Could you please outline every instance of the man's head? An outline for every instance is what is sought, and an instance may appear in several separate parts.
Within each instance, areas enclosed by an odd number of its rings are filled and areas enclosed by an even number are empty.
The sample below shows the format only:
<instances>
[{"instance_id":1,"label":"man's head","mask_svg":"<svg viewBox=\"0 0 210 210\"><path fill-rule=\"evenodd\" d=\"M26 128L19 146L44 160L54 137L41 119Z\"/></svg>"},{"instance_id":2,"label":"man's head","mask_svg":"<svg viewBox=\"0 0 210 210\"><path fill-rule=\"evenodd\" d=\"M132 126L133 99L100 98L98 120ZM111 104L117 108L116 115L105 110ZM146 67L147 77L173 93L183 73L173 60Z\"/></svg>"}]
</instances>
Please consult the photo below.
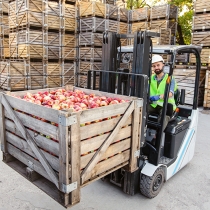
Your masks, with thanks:
<instances>
[{"instance_id":1,"label":"man's head","mask_svg":"<svg viewBox=\"0 0 210 210\"><path fill-rule=\"evenodd\" d=\"M163 72L164 62L163 58L161 57L163 56L158 55L154 55L152 58L152 67L154 72L158 75Z\"/></svg>"}]
</instances>

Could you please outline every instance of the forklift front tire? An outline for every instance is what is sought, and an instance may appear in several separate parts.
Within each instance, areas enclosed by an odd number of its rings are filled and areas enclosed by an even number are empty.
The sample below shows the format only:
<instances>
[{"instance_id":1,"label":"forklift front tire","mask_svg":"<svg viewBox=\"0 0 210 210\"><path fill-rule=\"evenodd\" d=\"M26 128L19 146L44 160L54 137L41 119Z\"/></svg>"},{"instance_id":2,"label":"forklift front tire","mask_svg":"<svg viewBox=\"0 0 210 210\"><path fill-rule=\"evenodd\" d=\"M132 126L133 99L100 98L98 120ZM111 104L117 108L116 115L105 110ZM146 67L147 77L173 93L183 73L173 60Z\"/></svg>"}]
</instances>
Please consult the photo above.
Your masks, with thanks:
<instances>
[{"instance_id":1,"label":"forklift front tire","mask_svg":"<svg viewBox=\"0 0 210 210\"><path fill-rule=\"evenodd\" d=\"M145 196L149 198L153 198L158 195L164 183L165 173L164 169L163 167L159 167L151 177L150 175L150 177L143 174L141 175L140 184L140 192Z\"/></svg>"}]
</instances>

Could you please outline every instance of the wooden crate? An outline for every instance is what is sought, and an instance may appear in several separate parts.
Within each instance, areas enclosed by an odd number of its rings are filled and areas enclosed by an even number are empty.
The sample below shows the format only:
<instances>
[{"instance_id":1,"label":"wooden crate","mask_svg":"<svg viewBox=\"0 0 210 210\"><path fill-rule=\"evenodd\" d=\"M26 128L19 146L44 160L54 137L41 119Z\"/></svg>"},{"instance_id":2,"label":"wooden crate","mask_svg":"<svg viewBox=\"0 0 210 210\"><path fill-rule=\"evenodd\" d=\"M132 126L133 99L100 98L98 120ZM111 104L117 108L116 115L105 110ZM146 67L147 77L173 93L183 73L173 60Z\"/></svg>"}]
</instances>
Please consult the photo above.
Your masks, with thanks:
<instances>
[{"instance_id":1,"label":"wooden crate","mask_svg":"<svg viewBox=\"0 0 210 210\"><path fill-rule=\"evenodd\" d=\"M87 88L87 74L78 74L77 79L78 81L77 82L79 87L83 88ZM99 88L99 76L96 76L96 82L95 87L97 91ZM91 85L91 89L93 86L93 78L91 78L91 83L92 81Z\"/></svg>"},{"instance_id":2,"label":"wooden crate","mask_svg":"<svg viewBox=\"0 0 210 210\"><path fill-rule=\"evenodd\" d=\"M43 45L27 44L19 44L18 47L18 57L23 58L33 58L42 59L44 56L44 49Z\"/></svg>"},{"instance_id":3,"label":"wooden crate","mask_svg":"<svg viewBox=\"0 0 210 210\"><path fill-rule=\"evenodd\" d=\"M1 14L0 12L0 24L8 26L9 24L9 18L7 14Z\"/></svg>"},{"instance_id":4,"label":"wooden crate","mask_svg":"<svg viewBox=\"0 0 210 210\"><path fill-rule=\"evenodd\" d=\"M79 36L79 46L98 46L102 47L103 41L103 34L101 33L97 33L88 32L84 33L80 33Z\"/></svg>"},{"instance_id":5,"label":"wooden crate","mask_svg":"<svg viewBox=\"0 0 210 210\"><path fill-rule=\"evenodd\" d=\"M118 32L119 34L119 21L114 20L110 20L108 18L106 21L105 30L111 32Z\"/></svg>"},{"instance_id":6,"label":"wooden crate","mask_svg":"<svg viewBox=\"0 0 210 210\"><path fill-rule=\"evenodd\" d=\"M210 48L203 48L200 55L201 59L201 63L204 64L209 64L210 62ZM190 54L190 63L196 63L196 58L194 54Z\"/></svg>"},{"instance_id":7,"label":"wooden crate","mask_svg":"<svg viewBox=\"0 0 210 210\"><path fill-rule=\"evenodd\" d=\"M61 46L61 41L60 36L61 38L61 32L47 32L45 33L44 34L44 43L45 45L54 46L58 47Z\"/></svg>"},{"instance_id":8,"label":"wooden crate","mask_svg":"<svg viewBox=\"0 0 210 210\"><path fill-rule=\"evenodd\" d=\"M96 61L101 61L102 59L102 48L96 48L86 47L83 47L79 48L79 57L81 60Z\"/></svg>"},{"instance_id":9,"label":"wooden crate","mask_svg":"<svg viewBox=\"0 0 210 210\"><path fill-rule=\"evenodd\" d=\"M50 76L52 75L48 76L50 75L44 77L45 83L45 87L48 88L61 87L62 85L62 79L61 75L56 75L56 76L54 75Z\"/></svg>"},{"instance_id":10,"label":"wooden crate","mask_svg":"<svg viewBox=\"0 0 210 210\"><path fill-rule=\"evenodd\" d=\"M42 76L43 76L45 72L44 70L45 66L45 62L43 61L33 62L29 60L30 61L26 61L27 65L26 66L26 71L28 76L31 76L31 80L33 81L34 80L32 79L37 77L32 77L33 76L37 76L39 79L41 75ZM31 86L32 88L32 85Z\"/></svg>"},{"instance_id":11,"label":"wooden crate","mask_svg":"<svg viewBox=\"0 0 210 210\"><path fill-rule=\"evenodd\" d=\"M175 21L178 17L178 7L174 5L170 4L167 4L163 5L155 6L151 7L150 12L150 18L151 20L155 19L159 19L163 18L168 19L175 19Z\"/></svg>"},{"instance_id":12,"label":"wooden crate","mask_svg":"<svg viewBox=\"0 0 210 210\"><path fill-rule=\"evenodd\" d=\"M8 14L9 10L9 0L2 0L0 3L0 12L7 14L6 13Z\"/></svg>"},{"instance_id":13,"label":"wooden crate","mask_svg":"<svg viewBox=\"0 0 210 210\"><path fill-rule=\"evenodd\" d=\"M71 85L75 85L75 76L73 72L71 76L63 76L62 79L62 86Z\"/></svg>"},{"instance_id":14,"label":"wooden crate","mask_svg":"<svg viewBox=\"0 0 210 210\"><path fill-rule=\"evenodd\" d=\"M193 19L192 30L197 31L201 31L210 30L210 13L206 13L204 14L197 14L193 16Z\"/></svg>"},{"instance_id":15,"label":"wooden crate","mask_svg":"<svg viewBox=\"0 0 210 210\"><path fill-rule=\"evenodd\" d=\"M194 12L197 13L203 13L210 12L210 5L208 1L206 0L194 0Z\"/></svg>"},{"instance_id":16,"label":"wooden crate","mask_svg":"<svg viewBox=\"0 0 210 210\"><path fill-rule=\"evenodd\" d=\"M102 70L102 63L100 62L91 62L79 61L77 73L82 74L88 74L86 73L90 70Z\"/></svg>"},{"instance_id":17,"label":"wooden crate","mask_svg":"<svg viewBox=\"0 0 210 210\"><path fill-rule=\"evenodd\" d=\"M105 19L94 17L90 17L88 18L80 19L80 32L103 32L105 31L106 21Z\"/></svg>"},{"instance_id":18,"label":"wooden crate","mask_svg":"<svg viewBox=\"0 0 210 210\"><path fill-rule=\"evenodd\" d=\"M93 1L91 2L80 2L79 7L79 16L82 17L87 17L89 16L93 17L93 16L95 17L99 17L106 18L106 8L105 4L98 2Z\"/></svg>"},{"instance_id":19,"label":"wooden crate","mask_svg":"<svg viewBox=\"0 0 210 210\"><path fill-rule=\"evenodd\" d=\"M13 15L9 15L8 20L9 18L9 28L11 29L16 28L17 20L16 19L16 15L15 14Z\"/></svg>"},{"instance_id":20,"label":"wooden crate","mask_svg":"<svg viewBox=\"0 0 210 210\"><path fill-rule=\"evenodd\" d=\"M129 24L127 23L119 22L118 27L118 33L122 34L126 34L129 33Z\"/></svg>"},{"instance_id":21,"label":"wooden crate","mask_svg":"<svg viewBox=\"0 0 210 210\"><path fill-rule=\"evenodd\" d=\"M140 22L138 21L144 22L142 21L148 22L150 13L150 11L148 7L145 7L136 9L130 11L129 18L129 22Z\"/></svg>"},{"instance_id":22,"label":"wooden crate","mask_svg":"<svg viewBox=\"0 0 210 210\"><path fill-rule=\"evenodd\" d=\"M9 35L9 45L17 46L15 45L17 45L18 33L16 32L11 32Z\"/></svg>"},{"instance_id":23,"label":"wooden crate","mask_svg":"<svg viewBox=\"0 0 210 210\"><path fill-rule=\"evenodd\" d=\"M188 53L184 53L182 54L178 54L177 53L175 62L178 63L189 63L189 57L190 57Z\"/></svg>"},{"instance_id":24,"label":"wooden crate","mask_svg":"<svg viewBox=\"0 0 210 210\"><path fill-rule=\"evenodd\" d=\"M1 37L8 36L9 36L9 26L3 25L0 24L0 35Z\"/></svg>"},{"instance_id":25,"label":"wooden crate","mask_svg":"<svg viewBox=\"0 0 210 210\"><path fill-rule=\"evenodd\" d=\"M150 29L166 28L167 28L171 29L171 35L174 36L176 35L177 27L177 22L174 20L151 20L150 23Z\"/></svg>"},{"instance_id":26,"label":"wooden crate","mask_svg":"<svg viewBox=\"0 0 210 210\"><path fill-rule=\"evenodd\" d=\"M205 89L204 96L203 107L208 108L210 108L210 71L208 70L206 71L205 82Z\"/></svg>"},{"instance_id":27,"label":"wooden crate","mask_svg":"<svg viewBox=\"0 0 210 210\"><path fill-rule=\"evenodd\" d=\"M185 103L192 105L193 104L194 90L195 84L196 66L190 65L176 65L174 69L174 70L173 74L176 81L179 89L185 89ZM199 91L198 101L198 105L202 105L203 104L204 90L205 81L206 69L207 69L206 67L202 67L200 72Z\"/></svg>"},{"instance_id":28,"label":"wooden crate","mask_svg":"<svg viewBox=\"0 0 210 210\"><path fill-rule=\"evenodd\" d=\"M128 23L129 21L129 10L128 9L119 7L119 21L122 22Z\"/></svg>"},{"instance_id":29,"label":"wooden crate","mask_svg":"<svg viewBox=\"0 0 210 210\"><path fill-rule=\"evenodd\" d=\"M59 16L53 15L49 14L51 15L46 15L44 18L44 25L47 29L51 29L60 30L62 25L62 18Z\"/></svg>"},{"instance_id":30,"label":"wooden crate","mask_svg":"<svg viewBox=\"0 0 210 210\"><path fill-rule=\"evenodd\" d=\"M29 180L39 187L63 206L68 207L77 203L80 201L80 188L95 181L116 170L125 166L127 171L132 172L137 171L137 158L134 154L140 149L139 135L140 136L142 100L133 97L129 97L78 88L73 89L82 90L87 94L95 94L99 96L116 97L130 102L121 103L89 110L84 110L80 112L62 111L52 109L28 102L14 97L23 96L26 92L18 92L11 95L1 93L1 117L1 140L3 156L3 161L24 176L26 167ZM51 91L48 89L44 89L40 92ZM35 93L38 91L28 91L27 92ZM72 190L67 189L73 185ZM32 176L37 177L33 181ZM68 121L72 119L72 124ZM87 122L93 122L91 125ZM106 119L109 119L108 124Z\"/></svg>"},{"instance_id":31,"label":"wooden crate","mask_svg":"<svg viewBox=\"0 0 210 210\"><path fill-rule=\"evenodd\" d=\"M27 89L29 90L42 89L46 86L45 84L45 80L44 76L31 75L27 77Z\"/></svg>"},{"instance_id":32,"label":"wooden crate","mask_svg":"<svg viewBox=\"0 0 210 210\"><path fill-rule=\"evenodd\" d=\"M21 60L14 61L12 60L4 60L0 61L0 74L6 76L18 77L22 77L27 75L26 68L26 62Z\"/></svg>"},{"instance_id":33,"label":"wooden crate","mask_svg":"<svg viewBox=\"0 0 210 210\"><path fill-rule=\"evenodd\" d=\"M59 2L53 1L49 1L49 0L45 2L46 4L45 8L46 8L45 10L46 14L52 16L50 15L54 16L58 16L58 18L61 14L61 10Z\"/></svg>"},{"instance_id":34,"label":"wooden crate","mask_svg":"<svg viewBox=\"0 0 210 210\"><path fill-rule=\"evenodd\" d=\"M165 29L162 28L158 29L150 30L150 31L158 33L160 33L160 37L157 37L151 38L153 43L153 45L170 45L171 41L171 29Z\"/></svg>"},{"instance_id":35,"label":"wooden crate","mask_svg":"<svg viewBox=\"0 0 210 210\"><path fill-rule=\"evenodd\" d=\"M119 20L119 8L118 7L114 5L106 4L106 18L108 19Z\"/></svg>"},{"instance_id":36,"label":"wooden crate","mask_svg":"<svg viewBox=\"0 0 210 210\"><path fill-rule=\"evenodd\" d=\"M9 14L9 16L17 14L16 13L16 1L10 1L9 4L8 8Z\"/></svg>"},{"instance_id":37,"label":"wooden crate","mask_svg":"<svg viewBox=\"0 0 210 210\"><path fill-rule=\"evenodd\" d=\"M0 57L4 59L4 58L8 58L10 56L9 49L9 37L0 37L0 44L1 52Z\"/></svg>"},{"instance_id":38,"label":"wooden crate","mask_svg":"<svg viewBox=\"0 0 210 210\"><path fill-rule=\"evenodd\" d=\"M61 55L62 59L67 60L74 60L76 57L76 49L71 47L65 46L63 47L61 47L62 52Z\"/></svg>"},{"instance_id":39,"label":"wooden crate","mask_svg":"<svg viewBox=\"0 0 210 210\"><path fill-rule=\"evenodd\" d=\"M45 47L46 50L45 53L46 51L45 55L46 57L45 58L51 59L55 59L57 60L61 58L62 54L61 47L53 46L48 46L50 45L46 46Z\"/></svg>"},{"instance_id":40,"label":"wooden crate","mask_svg":"<svg viewBox=\"0 0 210 210\"><path fill-rule=\"evenodd\" d=\"M149 23L147 21L144 21L140 22L136 22L131 24L131 33L133 33L139 30L142 30L143 31L148 29L149 27Z\"/></svg>"},{"instance_id":41,"label":"wooden crate","mask_svg":"<svg viewBox=\"0 0 210 210\"><path fill-rule=\"evenodd\" d=\"M16 13L20 13L22 12L29 11L41 13L44 11L44 3L43 1L35 0L16 0Z\"/></svg>"},{"instance_id":42,"label":"wooden crate","mask_svg":"<svg viewBox=\"0 0 210 210\"><path fill-rule=\"evenodd\" d=\"M72 34L62 33L61 34L61 46L72 48L75 48L76 46L76 36Z\"/></svg>"},{"instance_id":43,"label":"wooden crate","mask_svg":"<svg viewBox=\"0 0 210 210\"><path fill-rule=\"evenodd\" d=\"M62 62L61 68L62 76L66 77L67 78L72 76L73 74L74 76L75 70L75 65L77 65L73 62Z\"/></svg>"},{"instance_id":44,"label":"wooden crate","mask_svg":"<svg viewBox=\"0 0 210 210\"><path fill-rule=\"evenodd\" d=\"M18 49L17 45L9 45L9 57L13 58L17 58L18 56Z\"/></svg>"},{"instance_id":45,"label":"wooden crate","mask_svg":"<svg viewBox=\"0 0 210 210\"><path fill-rule=\"evenodd\" d=\"M10 44L40 44L39 45L43 44L43 32L39 30L34 30L27 28L27 29L19 31L18 30L16 37L17 35L17 43L15 43L15 40L13 39L14 41Z\"/></svg>"},{"instance_id":46,"label":"wooden crate","mask_svg":"<svg viewBox=\"0 0 210 210\"><path fill-rule=\"evenodd\" d=\"M0 80L0 88L6 90L10 91L23 90L27 89L27 78L23 76L19 77L17 76L13 76L1 75Z\"/></svg>"},{"instance_id":47,"label":"wooden crate","mask_svg":"<svg viewBox=\"0 0 210 210\"><path fill-rule=\"evenodd\" d=\"M63 7L64 7L62 16L68 17L74 19L77 17L77 7L75 5L69 4L64 4Z\"/></svg>"},{"instance_id":48,"label":"wooden crate","mask_svg":"<svg viewBox=\"0 0 210 210\"><path fill-rule=\"evenodd\" d=\"M76 23L76 19L75 18L67 17L62 17L62 26L65 31L74 32L76 32L76 27L77 27Z\"/></svg>"},{"instance_id":49,"label":"wooden crate","mask_svg":"<svg viewBox=\"0 0 210 210\"><path fill-rule=\"evenodd\" d=\"M196 32L192 33L192 39L191 43L194 45L199 45L205 47L209 47L210 45L210 31L206 31L204 32Z\"/></svg>"},{"instance_id":50,"label":"wooden crate","mask_svg":"<svg viewBox=\"0 0 210 210\"><path fill-rule=\"evenodd\" d=\"M33 12L29 11L25 11L27 12L18 13L17 16L17 17L13 15L9 17L13 19L13 23L14 23L16 18L17 20L17 25L15 27L25 26L29 27L32 26L39 27L43 27L44 23L43 17L44 18L42 13ZM12 27L14 27L13 25Z\"/></svg>"},{"instance_id":51,"label":"wooden crate","mask_svg":"<svg viewBox=\"0 0 210 210\"><path fill-rule=\"evenodd\" d=\"M45 73L47 76L56 75L61 75L61 66L60 62L49 62L45 63Z\"/></svg>"}]
</instances>

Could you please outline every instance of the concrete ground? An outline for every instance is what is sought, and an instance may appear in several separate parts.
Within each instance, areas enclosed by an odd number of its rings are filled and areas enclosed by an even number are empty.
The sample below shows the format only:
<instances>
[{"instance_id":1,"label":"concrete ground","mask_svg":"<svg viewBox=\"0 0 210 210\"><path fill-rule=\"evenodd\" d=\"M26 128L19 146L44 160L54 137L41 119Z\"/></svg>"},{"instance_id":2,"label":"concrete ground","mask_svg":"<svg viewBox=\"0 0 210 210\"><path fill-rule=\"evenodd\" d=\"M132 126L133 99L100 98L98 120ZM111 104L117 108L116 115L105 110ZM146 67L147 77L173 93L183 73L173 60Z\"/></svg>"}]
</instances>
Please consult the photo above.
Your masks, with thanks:
<instances>
[{"instance_id":1,"label":"concrete ground","mask_svg":"<svg viewBox=\"0 0 210 210\"><path fill-rule=\"evenodd\" d=\"M210 210L210 126L210 111L200 110L197 139L194 158L191 162L173 177L165 183L159 195L153 199L146 198L140 194L131 197L123 193L120 188L108 183L105 183L100 180L93 183L81 190L81 202L70 209L73 210L131 210L195 210ZM23 210L42 210L46 209L53 210L64 210L64 208L32 184L10 168L1 161L0 162L0 210L14 210L18 209Z\"/></svg>"}]
</instances>

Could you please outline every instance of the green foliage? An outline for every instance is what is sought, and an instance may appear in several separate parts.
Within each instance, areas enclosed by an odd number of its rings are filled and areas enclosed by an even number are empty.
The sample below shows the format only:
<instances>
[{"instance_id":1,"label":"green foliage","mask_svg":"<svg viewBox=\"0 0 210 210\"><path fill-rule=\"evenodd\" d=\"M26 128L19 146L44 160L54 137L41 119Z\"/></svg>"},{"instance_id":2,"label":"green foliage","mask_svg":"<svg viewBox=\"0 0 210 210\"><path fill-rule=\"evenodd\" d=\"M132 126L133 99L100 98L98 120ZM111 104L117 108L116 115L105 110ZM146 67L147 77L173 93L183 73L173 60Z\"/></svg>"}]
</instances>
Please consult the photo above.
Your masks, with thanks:
<instances>
[{"instance_id":1,"label":"green foliage","mask_svg":"<svg viewBox=\"0 0 210 210\"><path fill-rule=\"evenodd\" d=\"M127 8L130 9L135 9L145 7L147 5L145 0L127 0Z\"/></svg>"}]
</instances>

